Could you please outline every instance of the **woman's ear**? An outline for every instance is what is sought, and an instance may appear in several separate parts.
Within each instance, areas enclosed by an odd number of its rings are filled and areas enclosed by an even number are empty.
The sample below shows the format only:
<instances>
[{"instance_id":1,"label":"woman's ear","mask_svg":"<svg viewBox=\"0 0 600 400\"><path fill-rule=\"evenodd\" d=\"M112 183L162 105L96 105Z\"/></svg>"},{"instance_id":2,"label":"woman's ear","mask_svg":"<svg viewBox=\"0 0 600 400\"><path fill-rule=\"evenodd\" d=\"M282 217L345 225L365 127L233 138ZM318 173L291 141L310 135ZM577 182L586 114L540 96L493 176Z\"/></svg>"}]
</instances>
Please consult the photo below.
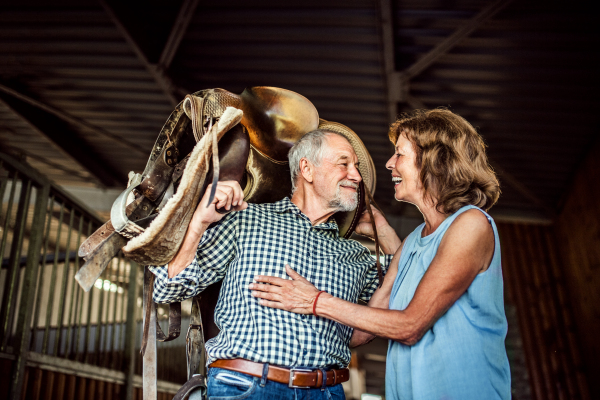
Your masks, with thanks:
<instances>
[{"instance_id":1,"label":"woman's ear","mask_svg":"<svg viewBox=\"0 0 600 400\"><path fill-rule=\"evenodd\" d=\"M314 167L306 158L302 158L300 161L300 172L302 176L307 182L312 183L313 181Z\"/></svg>"}]
</instances>

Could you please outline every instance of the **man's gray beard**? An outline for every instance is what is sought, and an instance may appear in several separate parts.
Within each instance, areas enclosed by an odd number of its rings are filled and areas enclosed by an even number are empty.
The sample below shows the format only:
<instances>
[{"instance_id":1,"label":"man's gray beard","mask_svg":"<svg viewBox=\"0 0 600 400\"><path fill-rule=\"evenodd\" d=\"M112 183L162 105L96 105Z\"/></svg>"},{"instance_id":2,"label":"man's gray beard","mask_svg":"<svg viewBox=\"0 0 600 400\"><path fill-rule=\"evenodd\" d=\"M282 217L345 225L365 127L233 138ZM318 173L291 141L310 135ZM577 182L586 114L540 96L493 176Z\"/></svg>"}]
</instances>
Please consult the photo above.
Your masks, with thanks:
<instances>
[{"instance_id":1,"label":"man's gray beard","mask_svg":"<svg viewBox=\"0 0 600 400\"><path fill-rule=\"evenodd\" d=\"M346 181L342 181L338 183L338 184L335 196L329 203L330 207L335 209L338 211L347 212L352 211L357 208L358 198L358 192L354 192L354 194L350 197L343 198L341 191L341 185L353 186L356 184ZM358 185L356 185L357 189L358 191Z\"/></svg>"}]
</instances>

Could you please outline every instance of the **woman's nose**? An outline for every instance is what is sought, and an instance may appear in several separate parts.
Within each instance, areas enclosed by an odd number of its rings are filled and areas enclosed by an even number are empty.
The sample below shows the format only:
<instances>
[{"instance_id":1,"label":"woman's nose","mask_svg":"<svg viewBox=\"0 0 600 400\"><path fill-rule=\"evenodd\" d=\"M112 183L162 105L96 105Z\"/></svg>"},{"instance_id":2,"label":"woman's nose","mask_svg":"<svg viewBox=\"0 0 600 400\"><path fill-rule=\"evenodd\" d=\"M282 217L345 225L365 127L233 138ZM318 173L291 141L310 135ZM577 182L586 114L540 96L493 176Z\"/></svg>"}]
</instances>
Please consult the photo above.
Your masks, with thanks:
<instances>
[{"instance_id":1,"label":"woman's nose","mask_svg":"<svg viewBox=\"0 0 600 400\"><path fill-rule=\"evenodd\" d=\"M394 160L395 156L394 155L387 161L386 166L386 168L390 170L392 170L394 166Z\"/></svg>"}]
</instances>

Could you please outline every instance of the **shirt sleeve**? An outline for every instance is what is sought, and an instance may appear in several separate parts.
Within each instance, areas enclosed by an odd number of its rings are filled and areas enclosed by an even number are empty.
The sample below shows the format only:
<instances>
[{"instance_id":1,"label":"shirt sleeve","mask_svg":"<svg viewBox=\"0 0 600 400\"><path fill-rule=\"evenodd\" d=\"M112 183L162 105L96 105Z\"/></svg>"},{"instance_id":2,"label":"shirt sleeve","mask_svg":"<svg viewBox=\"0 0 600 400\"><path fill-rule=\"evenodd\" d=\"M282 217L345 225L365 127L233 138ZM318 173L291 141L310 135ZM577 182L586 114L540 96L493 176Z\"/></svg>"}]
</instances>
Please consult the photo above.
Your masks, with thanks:
<instances>
[{"instance_id":1,"label":"shirt sleeve","mask_svg":"<svg viewBox=\"0 0 600 400\"><path fill-rule=\"evenodd\" d=\"M215 225L206 230L201 240L192 263L176 276L168 279L168 264L163 266L149 266L150 270L155 276L153 299L156 303L169 303L181 301L194 296L201 292L211 284L223 279L231 262L235 257L237 246L237 213L230 213Z\"/></svg>"},{"instance_id":2,"label":"shirt sleeve","mask_svg":"<svg viewBox=\"0 0 600 400\"><path fill-rule=\"evenodd\" d=\"M379 281L375 259L368 253L365 255L372 264L370 268L367 272L365 278L365 285L359 297L359 299L363 301L368 302L379 285ZM380 261L382 269L384 276L386 274L392 259L394 255L385 255Z\"/></svg>"}]
</instances>

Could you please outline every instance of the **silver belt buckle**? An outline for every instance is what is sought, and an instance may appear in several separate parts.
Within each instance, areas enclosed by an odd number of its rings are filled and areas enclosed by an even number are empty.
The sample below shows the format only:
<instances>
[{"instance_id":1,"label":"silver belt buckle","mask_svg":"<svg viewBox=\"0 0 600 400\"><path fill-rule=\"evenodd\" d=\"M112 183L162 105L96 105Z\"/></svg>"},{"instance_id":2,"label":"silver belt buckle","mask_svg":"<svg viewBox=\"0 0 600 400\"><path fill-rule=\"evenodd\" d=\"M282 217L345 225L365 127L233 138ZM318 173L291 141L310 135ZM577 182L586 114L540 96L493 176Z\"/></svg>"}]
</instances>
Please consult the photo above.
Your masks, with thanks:
<instances>
[{"instance_id":1,"label":"silver belt buckle","mask_svg":"<svg viewBox=\"0 0 600 400\"><path fill-rule=\"evenodd\" d=\"M291 368L290 371L290 376L288 386L290 388L302 388L302 389L306 388L310 388L310 386L298 386L293 384L294 376L294 375L296 371L307 372L313 372L313 369L305 368Z\"/></svg>"}]
</instances>

